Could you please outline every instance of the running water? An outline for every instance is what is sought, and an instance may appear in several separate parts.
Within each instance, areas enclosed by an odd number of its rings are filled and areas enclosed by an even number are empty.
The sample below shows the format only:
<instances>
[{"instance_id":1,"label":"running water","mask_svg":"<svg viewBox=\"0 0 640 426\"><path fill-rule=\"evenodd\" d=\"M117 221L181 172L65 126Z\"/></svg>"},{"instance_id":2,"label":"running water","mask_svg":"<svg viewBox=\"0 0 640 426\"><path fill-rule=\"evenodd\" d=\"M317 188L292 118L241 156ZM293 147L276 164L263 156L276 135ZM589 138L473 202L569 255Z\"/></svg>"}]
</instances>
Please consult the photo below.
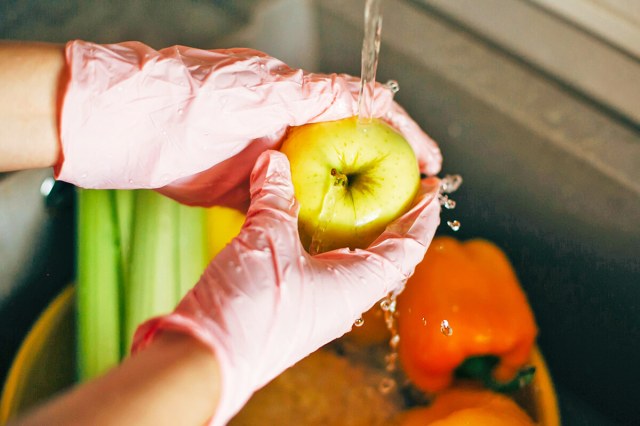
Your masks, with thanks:
<instances>
[{"instance_id":1,"label":"running water","mask_svg":"<svg viewBox=\"0 0 640 426\"><path fill-rule=\"evenodd\" d=\"M364 125L371 123L373 111L375 81L380 45L382 18L380 11L381 0L367 0L365 7L365 29L362 49L361 74L361 81L358 100L358 125L363 125L362 131L366 132ZM334 218L336 202L339 196L341 180L332 170L334 181L324 199L320 216L319 224L313 235L309 251L313 255L323 251L323 240L325 231ZM395 93L397 89L397 83L392 82L396 84L389 88Z\"/></svg>"},{"instance_id":2,"label":"running water","mask_svg":"<svg viewBox=\"0 0 640 426\"><path fill-rule=\"evenodd\" d=\"M376 74L381 40L382 16L380 9L381 0L367 0L365 5L364 24L364 36L362 48L361 71L361 82L358 101L358 125L363 125L363 131L366 131L366 125L370 123L373 116L375 92ZM390 351L385 358L386 370L391 374L397 369L398 347L400 337L397 330L396 293L391 293L380 303L380 307L383 311L386 325L391 335L389 342ZM397 386L393 377L385 377L379 385L379 390L386 394ZM398 83L390 80L386 86L395 94L398 90Z\"/></svg>"},{"instance_id":3,"label":"running water","mask_svg":"<svg viewBox=\"0 0 640 426\"><path fill-rule=\"evenodd\" d=\"M382 20L380 9L381 0L367 0L365 7L364 24L364 36L362 48L361 77L361 84L359 93L358 106L359 124L366 124L371 121L373 110L375 81L380 47Z\"/></svg>"},{"instance_id":4,"label":"running water","mask_svg":"<svg viewBox=\"0 0 640 426\"><path fill-rule=\"evenodd\" d=\"M362 130L366 132L366 125L371 122L374 110L375 84L381 38L382 18L380 8L381 0L367 0L365 5L364 24L364 36L362 48L361 77L361 82L358 101L358 125L362 125ZM389 346L389 353L385 356L386 371L392 375L397 369L398 355L398 348L400 337L397 327L396 293L391 293L379 304L384 314L386 325L390 333ZM439 195L440 204L447 210L454 210L457 203L448 196L457 190L463 181L459 175L447 175L442 180ZM388 376L383 379L379 385L379 390L385 394L396 388L397 384L393 376ZM441 332L447 336L452 336L453 330L446 319L441 322ZM453 220L446 223L452 230L457 231L461 225L459 221ZM386 86L395 94L398 90L398 83L390 80ZM354 325L362 326L364 321L359 318Z\"/></svg>"},{"instance_id":5,"label":"running water","mask_svg":"<svg viewBox=\"0 0 640 426\"><path fill-rule=\"evenodd\" d=\"M358 100L358 125L362 125L362 131L366 132L366 125L371 122L373 112L375 81L380 46L382 19L380 8L381 0L367 0L365 7L364 24L364 36L362 48L361 73L361 81ZM340 195L340 186L342 182L337 174L332 172L335 181L324 198L318 226L313 234L309 250L312 255L323 251L323 238L327 228L334 218L336 201ZM394 81L389 81L386 86L395 94L398 90L398 84Z\"/></svg>"}]
</instances>

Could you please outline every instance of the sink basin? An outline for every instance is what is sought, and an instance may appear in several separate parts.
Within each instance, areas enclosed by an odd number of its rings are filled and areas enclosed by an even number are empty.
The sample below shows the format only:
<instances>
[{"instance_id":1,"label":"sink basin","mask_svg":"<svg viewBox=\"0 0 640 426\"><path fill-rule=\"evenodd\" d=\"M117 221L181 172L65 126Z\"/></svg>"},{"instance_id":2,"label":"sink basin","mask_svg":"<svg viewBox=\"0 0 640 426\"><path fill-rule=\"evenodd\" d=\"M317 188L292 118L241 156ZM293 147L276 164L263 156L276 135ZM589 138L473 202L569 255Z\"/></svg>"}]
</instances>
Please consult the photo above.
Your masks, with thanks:
<instances>
[{"instance_id":1,"label":"sink basin","mask_svg":"<svg viewBox=\"0 0 640 426\"><path fill-rule=\"evenodd\" d=\"M37 316L72 278L74 266L73 217L73 191L69 185L59 183L52 189L51 170L33 170L0 175L0 348L0 381L4 380L5 375L19 345Z\"/></svg>"},{"instance_id":2,"label":"sink basin","mask_svg":"<svg viewBox=\"0 0 640 426\"><path fill-rule=\"evenodd\" d=\"M532 305L540 328L539 342L556 385L564 425L598 425L635 424L640 415L636 392L640 377L637 361L640 350L640 179L640 134L636 127L528 65L525 61L479 37L463 26L409 0L386 2L378 80L396 79L401 86L396 98L440 145L444 155L443 173L460 173L466 181L454 197L459 207L443 213L443 220L458 219L463 226L455 235L460 238L484 237L495 242L509 254ZM326 0L317 2L289 0L213 1L205 8L202 2L182 0L179 6L208 16L199 19L199 32L185 32L181 26L166 28L149 22L137 29L130 25L108 26L116 12L105 7L97 11L80 9L58 26L43 15L23 16L9 26L0 24L4 38L37 37L58 42L74 36L103 42L135 38L158 47L176 42L206 47L241 45L262 49L292 65L318 71L359 74L363 1ZM73 199L48 208L39 191L48 171L32 171L0 176L0 373L4 375L23 335L45 305L73 278ZM95 25L81 27L82 14L89 14ZM206 33L207 23L224 23L217 31ZM156 10L150 0L137 6L141 10ZM445 225L438 232L454 235ZM40 10L50 3L41 1Z\"/></svg>"}]
</instances>

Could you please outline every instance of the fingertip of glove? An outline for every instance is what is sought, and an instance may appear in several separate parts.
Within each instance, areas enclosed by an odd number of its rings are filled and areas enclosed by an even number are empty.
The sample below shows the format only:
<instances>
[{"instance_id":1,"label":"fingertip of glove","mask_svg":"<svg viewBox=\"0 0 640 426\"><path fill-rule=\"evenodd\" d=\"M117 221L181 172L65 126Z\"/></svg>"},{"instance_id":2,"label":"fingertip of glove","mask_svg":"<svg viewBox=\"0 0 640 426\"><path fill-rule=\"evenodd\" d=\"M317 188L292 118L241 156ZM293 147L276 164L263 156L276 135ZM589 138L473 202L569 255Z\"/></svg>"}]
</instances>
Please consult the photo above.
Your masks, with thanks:
<instances>
[{"instance_id":1,"label":"fingertip of glove","mask_svg":"<svg viewBox=\"0 0 640 426\"><path fill-rule=\"evenodd\" d=\"M291 204L294 199L294 190L291 178L290 164L286 155L280 152L272 150L268 150L261 154L257 160L251 175L251 191L252 205L258 198L265 199L264 195L272 194L277 196L277 198L287 200Z\"/></svg>"},{"instance_id":2,"label":"fingertip of glove","mask_svg":"<svg viewBox=\"0 0 640 426\"><path fill-rule=\"evenodd\" d=\"M253 196L255 192L261 191L270 186L281 186L288 189L289 187L293 191L291 180L290 164L286 155L280 152L272 150L267 150L258 157L251 174L251 195Z\"/></svg>"}]
</instances>

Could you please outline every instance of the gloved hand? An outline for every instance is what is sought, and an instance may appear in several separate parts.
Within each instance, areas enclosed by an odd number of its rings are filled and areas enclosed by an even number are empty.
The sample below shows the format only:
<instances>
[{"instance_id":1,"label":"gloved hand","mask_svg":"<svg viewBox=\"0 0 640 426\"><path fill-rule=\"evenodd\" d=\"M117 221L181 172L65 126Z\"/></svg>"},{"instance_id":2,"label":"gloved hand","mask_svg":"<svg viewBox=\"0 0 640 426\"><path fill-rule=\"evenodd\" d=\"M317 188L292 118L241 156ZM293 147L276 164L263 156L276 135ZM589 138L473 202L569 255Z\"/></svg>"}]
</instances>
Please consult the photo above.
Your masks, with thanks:
<instances>
[{"instance_id":1,"label":"gloved hand","mask_svg":"<svg viewBox=\"0 0 640 426\"><path fill-rule=\"evenodd\" d=\"M222 378L221 398L211 425L225 424L244 404L255 390L259 389L287 368L325 344L349 331L357 318L390 292L399 291L423 257L439 222L438 178L424 179L421 193L412 209L388 226L385 232L366 250L341 249L313 256L308 255L300 243L297 224L298 205L294 197L288 159L281 153L269 150L260 156L251 175L251 202L244 227L238 236L211 262L198 284L187 295L172 314L150 320L138 329L134 338L134 352L147 346L161 330L177 330L192 335L212 349L219 364Z\"/></svg>"},{"instance_id":2,"label":"gloved hand","mask_svg":"<svg viewBox=\"0 0 640 426\"><path fill-rule=\"evenodd\" d=\"M57 178L88 188L161 188L160 192L186 204L197 205L223 204L235 207L246 207L249 197L248 182L251 169L261 152L267 149L277 149L288 126L345 118L357 114L358 79L345 75L312 74L290 68L278 60L251 49L203 50L176 46L157 51L136 41L104 46L75 40L67 45L66 53L69 75L60 113L61 160L55 169ZM415 150L422 172L432 176L440 170L441 156L437 146L393 99L391 91L378 84L373 114L385 120L403 134Z\"/></svg>"}]
</instances>

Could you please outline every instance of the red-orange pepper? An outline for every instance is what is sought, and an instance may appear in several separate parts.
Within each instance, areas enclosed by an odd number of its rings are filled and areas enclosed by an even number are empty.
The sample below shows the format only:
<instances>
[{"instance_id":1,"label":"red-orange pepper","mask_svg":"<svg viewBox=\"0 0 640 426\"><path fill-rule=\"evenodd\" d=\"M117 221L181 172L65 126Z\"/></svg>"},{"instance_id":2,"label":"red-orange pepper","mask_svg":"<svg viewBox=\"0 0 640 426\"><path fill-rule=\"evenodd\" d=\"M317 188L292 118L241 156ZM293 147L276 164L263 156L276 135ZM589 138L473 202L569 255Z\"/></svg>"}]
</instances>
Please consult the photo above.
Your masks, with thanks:
<instances>
[{"instance_id":1,"label":"red-orange pepper","mask_svg":"<svg viewBox=\"0 0 640 426\"><path fill-rule=\"evenodd\" d=\"M416 386L426 392L437 392L450 385L458 368L471 357L493 356L498 362L490 373L497 383L511 380L528 361L537 335L537 329L532 311L510 263L505 254L495 244L482 240L473 240L463 243L449 237L437 237L432 243L423 261L419 264L404 291L398 298L398 322L400 337L399 355L403 369ZM442 324L445 319L448 323L449 330Z\"/></svg>"}]
</instances>

